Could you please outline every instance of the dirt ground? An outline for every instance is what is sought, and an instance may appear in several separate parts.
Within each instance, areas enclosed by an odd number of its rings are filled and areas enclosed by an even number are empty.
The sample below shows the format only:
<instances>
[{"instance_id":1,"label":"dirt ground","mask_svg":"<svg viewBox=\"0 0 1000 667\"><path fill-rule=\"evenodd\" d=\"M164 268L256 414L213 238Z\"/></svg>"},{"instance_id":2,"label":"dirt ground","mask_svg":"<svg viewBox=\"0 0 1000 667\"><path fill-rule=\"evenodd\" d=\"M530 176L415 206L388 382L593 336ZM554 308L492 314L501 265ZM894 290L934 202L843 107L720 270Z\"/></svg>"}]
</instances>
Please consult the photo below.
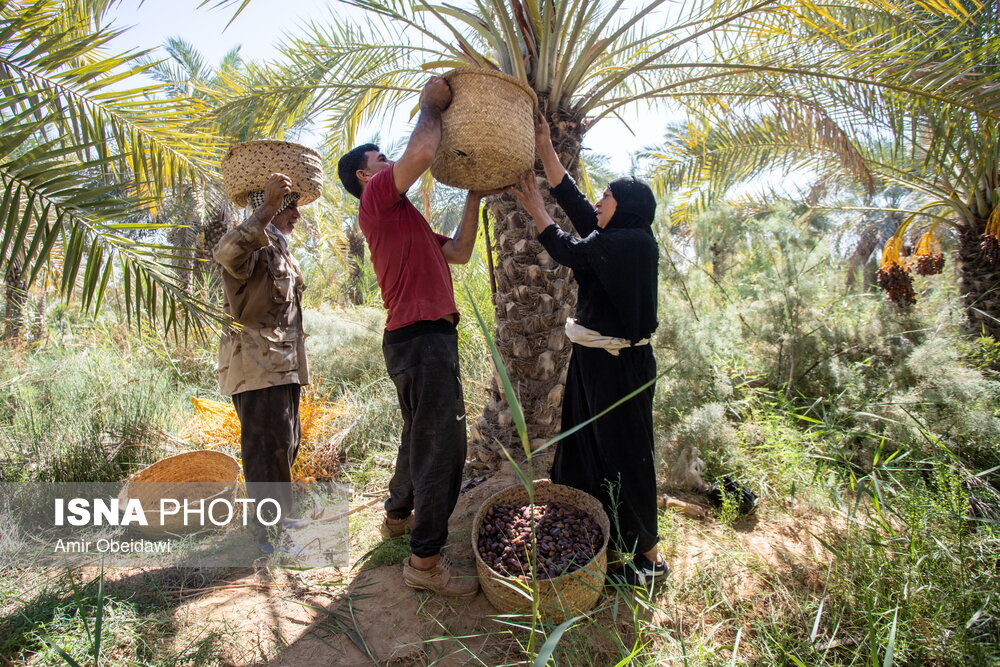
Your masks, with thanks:
<instances>
[{"instance_id":1,"label":"dirt ground","mask_svg":"<svg viewBox=\"0 0 1000 667\"><path fill-rule=\"evenodd\" d=\"M501 618L481 593L471 600L456 602L407 588L401 581L402 566L398 563L345 571L332 568L307 571L251 570L184 595L174 613L174 650L197 640L198 636L214 632L227 639L222 646L223 660L230 665L283 665L301 667L312 665L492 665L517 661L519 647ZM803 512L782 510L767 512L731 527L672 514L670 520L675 531L664 543L674 582L711 573L718 560L725 559L725 581L715 583L745 597L777 583L787 587L821 588L828 557L818 538L838 528L832 518ZM499 473L462 493L451 520L448 553L463 572L474 573L470 533L474 513L490 495L517 482L512 474ZM374 542L381 515L379 504L362 497L354 524L367 534L352 535L352 541ZM648 622L663 626L689 626L703 609L672 607L670 617L662 609L652 611ZM611 649L596 641L592 656ZM619 622L609 616L605 623Z\"/></svg>"}]
</instances>

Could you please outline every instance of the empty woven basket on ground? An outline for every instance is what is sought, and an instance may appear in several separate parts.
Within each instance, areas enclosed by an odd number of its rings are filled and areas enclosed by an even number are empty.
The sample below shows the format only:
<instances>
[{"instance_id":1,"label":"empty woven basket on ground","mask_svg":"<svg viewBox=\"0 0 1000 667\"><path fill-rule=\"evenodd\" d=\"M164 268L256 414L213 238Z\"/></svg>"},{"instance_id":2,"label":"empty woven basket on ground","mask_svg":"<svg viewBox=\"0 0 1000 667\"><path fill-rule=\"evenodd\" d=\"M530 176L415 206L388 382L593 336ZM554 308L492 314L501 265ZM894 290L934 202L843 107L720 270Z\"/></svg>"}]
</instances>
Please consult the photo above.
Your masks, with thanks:
<instances>
[{"instance_id":1,"label":"empty woven basket on ground","mask_svg":"<svg viewBox=\"0 0 1000 667\"><path fill-rule=\"evenodd\" d=\"M594 608L603 588L607 566L607 549L610 531L610 522L600 502L587 493L571 487L555 484L548 480L539 480L534 483L535 504L557 504L585 511L599 526L603 534L601 546L592 560L581 568L552 579L538 581L541 611L546 619L556 623ZM505 613L530 613L532 607L530 598L518 591L529 583L498 573L485 563L479 551L478 538L483 520L490 508L501 503L522 506L528 503L527 490L520 484L499 492L484 502L474 519L472 527L472 543L478 577L485 596L496 609Z\"/></svg>"},{"instance_id":2,"label":"empty woven basket on ground","mask_svg":"<svg viewBox=\"0 0 1000 667\"><path fill-rule=\"evenodd\" d=\"M206 506L218 497L232 503L235 497L240 469L239 463L231 456L215 451L192 451L165 458L135 474L128 479L118 497L122 505L132 498L139 499L149 526L133 526L148 536L185 535L216 528L210 521L201 522L188 515L186 526L183 511L176 514L166 513L160 521L161 498L173 499L182 504L186 499L191 507L203 499ZM226 515L220 510L217 515L221 519Z\"/></svg>"},{"instance_id":3,"label":"empty woven basket on ground","mask_svg":"<svg viewBox=\"0 0 1000 667\"><path fill-rule=\"evenodd\" d=\"M533 116L537 101L534 91L526 84L513 77L496 71L476 68L458 68L444 75L453 91L452 102L442 115L442 139L431 166L432 177L447 185L468 190L486 190L504 187L517 183L522 174L533 167L535 154Z\"/></svg>"},{"instance_id":4,"label":"empty woven basket on ground","mask_svg":"<svg viewBox=\"0 0 1000 667\"><path fill-rule=\"evenodd\" d=\"M248 192L263 190L268 177L273 173L282 173L292 180L292 191L300 194L299 205L307 205L321 196L323 181L322 157L314 150L298 144L281 141L261 140L235 144L228 150L221 163L221 169L226 196L240 206L246 206Z\"/></svg>"}]
</instances>

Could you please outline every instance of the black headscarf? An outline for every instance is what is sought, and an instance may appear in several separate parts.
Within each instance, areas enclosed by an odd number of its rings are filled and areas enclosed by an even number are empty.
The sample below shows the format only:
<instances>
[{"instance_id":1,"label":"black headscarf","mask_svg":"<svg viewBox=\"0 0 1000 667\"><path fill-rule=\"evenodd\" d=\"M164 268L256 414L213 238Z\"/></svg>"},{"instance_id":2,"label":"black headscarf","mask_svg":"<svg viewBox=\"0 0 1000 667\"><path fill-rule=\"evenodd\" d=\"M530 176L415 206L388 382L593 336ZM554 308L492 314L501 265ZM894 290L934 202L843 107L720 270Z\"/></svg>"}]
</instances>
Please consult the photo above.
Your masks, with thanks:
<instances>
[{"instance_id":1,"label":"black headscarf","mask_svg":"<svg viewBox=\"0 0 1000 667\"><path fill-rule=\"evenodd\" d=\"M616 210L606 227L590 243L589 261L603 287L611 297L629 340L633 343L650 336L656 328L658 248L651 229L656 207L655 198L648 184L631 177L614 180L608 186L616 202Z\"/></svg>"},{"instance_id":2,"label":"black headscarf","mask_svg":"<svg viewBox=\"0 0 1000 667\"><path fill-rule=\"evenodd\" d=\"M655 216L656 200L650 187L645 183L632 177L625 177L611 182L608 186L617 204L615 213L605 229L642 229L649 230Z\"/></svg>"}]
</instances>

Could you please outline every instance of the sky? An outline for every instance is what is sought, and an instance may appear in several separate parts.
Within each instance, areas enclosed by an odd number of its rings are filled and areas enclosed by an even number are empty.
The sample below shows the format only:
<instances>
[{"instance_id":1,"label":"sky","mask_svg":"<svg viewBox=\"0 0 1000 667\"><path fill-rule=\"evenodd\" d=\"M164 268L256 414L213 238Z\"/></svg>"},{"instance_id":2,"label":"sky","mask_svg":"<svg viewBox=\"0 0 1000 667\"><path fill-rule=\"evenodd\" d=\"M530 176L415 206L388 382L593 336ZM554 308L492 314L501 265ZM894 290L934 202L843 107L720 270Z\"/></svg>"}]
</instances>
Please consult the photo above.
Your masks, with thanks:
<instances>
[{"instance_id":1,"label":"sky","mask_svg":"<svg viewBox=\"0 0 1000 667\"><path fill-rule=\"evenodd\" d=\"M199 0L123 0L115 10L115 26L130 28L113 43L120 50L160 47L168 37L179 36L191 43L205 56L208 63L218 63L226 52L240 44L243 58L259 60L277 57L276 47L285 33L292 32L309 21L321 21L335 10L339 15L362 12L331 0L254 0L227 29L235 7L214 8L215 1L199 9ZM641 149L654 144L661 135L668 119L664 114L645 111L634 111L624 117L629 127L613 117L603 119L589 131L584 140L584 148L609 157L609 167L618 174L628 174L632 168L632 156ZM387 119L382 125L365 127L362 136L378 133L386 143L407 136L410 128L404 116L403 120Z\"/></svg>"}]
</instances>

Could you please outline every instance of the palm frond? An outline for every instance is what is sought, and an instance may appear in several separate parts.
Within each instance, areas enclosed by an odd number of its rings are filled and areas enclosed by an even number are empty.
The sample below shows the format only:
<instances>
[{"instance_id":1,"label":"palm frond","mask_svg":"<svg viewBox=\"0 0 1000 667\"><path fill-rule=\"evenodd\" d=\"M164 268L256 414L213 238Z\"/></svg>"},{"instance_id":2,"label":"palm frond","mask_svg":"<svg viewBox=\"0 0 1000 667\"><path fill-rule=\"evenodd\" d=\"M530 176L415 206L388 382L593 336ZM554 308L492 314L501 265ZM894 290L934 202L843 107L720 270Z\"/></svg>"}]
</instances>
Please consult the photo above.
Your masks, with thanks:
<instances>
[{"instance_id":1,"label":"palm frond","mask_svg":"<svg viewBox=\"0 0 1000 667\"><path fill-rule=\"evenodd\" d=\"M158 237L166 227L153 221L164 194L188 184L204 184L213 181L221 142L204 129L199 117L205 106L196 99L167 94L167 86L140 85L138 76L152 66L141 61L145 53L106 54L108 44L120 32L102 25L112 3L99 0L37 0L33 2L8 2L0 6L0 177L3 235L0 244L0 272L21 266L29 286L42 276L55 277L63 297L78 297L85 308L97 312L109 293L120 294L133 321L155 321L174 333L199 331L219 318L215 307L186 294L173 268L192 259L188 250L172 247ZM188 68L198 64L188 57Z\"/></svg>"},{"instance_id":2,"label":"palm frond","mask_svg":"<svg viewBox=\"0 0 1000 667\"><path fill-rule=\"evenodd\" d=\"M44 274L58 275L62 297L78 297L86 310L99 311L109 287L120 285L113 277L117 269L125 280L123 297L130 318L139 316L159 322L168 330L196 331L220 318L215 307L187 295L171 269L175 260L191 259L191 254L156 241L155 232L173 225L134 222L144 211L143 201L121 196L125 189L121 183L101 184L111 160L82 163L66 157L66 151L56 142L36 145L0 163L0 187L4 191L0 211L3 233L0 242L0 271L5 273L13 262L23 267L28 287ZM0 127L0 153L10 154L10 144L19 140L20 127L11 128L9 122ZM152 233L153 237L143 241L140 236ZM129 290L135 284L141 292Z\"/></svg>"},{"instance_id":3,"label":"palm frond","mask_svg":"<svg viewBox=\"0 0 1000 667\"><path fill-rule=\"evenodd\" d=\"M196 101L175 97L151 99L157 88L146 86L128 89L122 86L146 68L138 62L142 54L104 55L102 50L118 32L100 28L89 34L78 35L58 27L62 3L42 0L30 5L10 2L0 15L0 84L5 92L0 113L17 113L30 107L52 119L42 130L46 136L61 138L68 145L77 139L81 140L78 158L83 161L116 157L114 164L119 173L132 173L136 185L151 189L151 194L160 195L165 187L174 187L185 181L210 178L219 145L209 136L189 128L190 119L202 111Z\"/></svg>"}]
</instances>

